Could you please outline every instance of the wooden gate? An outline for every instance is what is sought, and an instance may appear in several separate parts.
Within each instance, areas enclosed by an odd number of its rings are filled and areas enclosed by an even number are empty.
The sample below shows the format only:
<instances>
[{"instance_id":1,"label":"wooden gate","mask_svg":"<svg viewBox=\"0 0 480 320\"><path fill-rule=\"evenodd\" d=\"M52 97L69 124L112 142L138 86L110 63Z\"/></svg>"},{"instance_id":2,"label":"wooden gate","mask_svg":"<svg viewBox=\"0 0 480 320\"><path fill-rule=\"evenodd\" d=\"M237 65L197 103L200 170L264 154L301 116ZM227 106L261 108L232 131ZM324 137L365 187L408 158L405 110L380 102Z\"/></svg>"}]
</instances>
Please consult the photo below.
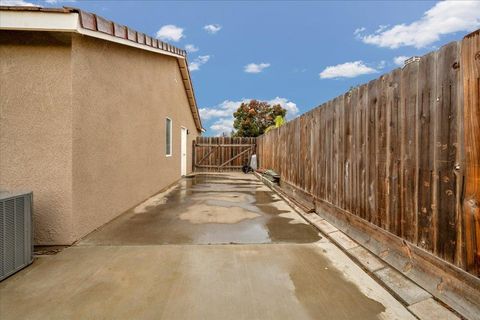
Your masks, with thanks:
<instances>
[{"instance_id":1,"label":"wooden gate","mask_svg":"<svg viewBox=\"0 0 480 320\"><path fill-rule=\"evenodd\" d=\"M254 155L256 148L256 138L230 137L197 137L196 141L193 142L193 170L196 172L219 172L240 171L243 165L247 164L253 153Z\"/></svg>"}]
</instances>

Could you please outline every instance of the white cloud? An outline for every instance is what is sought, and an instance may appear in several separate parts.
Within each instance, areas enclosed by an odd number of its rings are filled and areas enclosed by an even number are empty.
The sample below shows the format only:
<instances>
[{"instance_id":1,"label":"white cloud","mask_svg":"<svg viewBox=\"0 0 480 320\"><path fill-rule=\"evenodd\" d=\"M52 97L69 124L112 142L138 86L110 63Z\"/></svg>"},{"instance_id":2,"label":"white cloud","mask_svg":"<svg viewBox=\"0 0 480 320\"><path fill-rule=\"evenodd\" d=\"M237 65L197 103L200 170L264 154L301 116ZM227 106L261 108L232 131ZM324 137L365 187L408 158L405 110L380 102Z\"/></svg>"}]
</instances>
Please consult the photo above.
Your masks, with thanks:
<instances>
[{"instance_id":1,"label":"white cloud","mask_svg":"<svg viewBox=\"0 0 480 320\"><path fill-rule=\"evenodd\" d=\"M247 103L252 99L245 99L247 98L235 101L226 100L215 106L207 108L200 108L199 110L202 120L205 121L212 119L216 119L209 128L217 135L224 133L230 133L233 129L233 114L243 102ZM298 114L299 110L295 103L285 98L277 97L267 101L270 104L279 104L288 111L286 118L289 120L294 118Z\"/></svg>"},{"instance_id":2,"label":"white cloud","mask_svg":"<svg viewBox=\"0 0 480 320\"><path fill-rule=\"evenodd\" d=\"M375 73L379 72L375 69L367 66L360 60L359 61L349 62L344 63L333 66L329 66L324 69L319 75L321 79L342 78L353 78L362 75Z\"/></svg>"},{"instance_id":3,"label":"white cloud","mask_svg":"<svg viewBox=\"0 0 480 320\"><path fill-rule=\"evenodd\" d=\"M204 56L199 56L196 58L190 63L189 64L189 70L191 71L195 71L199 70L201 66L209 61L210 57L209 55L202 55Z\"/></svg>"},{"instance_id":4,"label":"white cloud","mask_svg":"<svg viewBox=\"0 0 480 320\"><path fill-rule=\"evenodd\" d=\"M0 5L5 6L32 6L39 7L39 5L24 1L25 0L0 0Z\"/></svg>"},{"instance_id":5,"label":"white cloud","mask_svg":"<svg viewBox=\"0 0 480 320\"><path fill-rule=\"evenodd\" d=\"M385 60L382 60L378 63L377 68L377 69L381 69L385 68L387 64Z\"/></svg>"},{"instance_id":6,"label":"white cloud","mask_svg":"<svg viewBox=\"0 0 480 320\"><path fill-rule=\"evenodd\" d=\"M387 29L389 26L390 25L379 25L379 26L375 32L376 33L380 33Z\"/></svg>"},{"instance_id":7,"label":"white cloud","mask_svg":"<svg viewBox=\"0 0 480 320\"><path fill-rule=\"evenodd\" d=\"M410 57L407 56L396 56L398 57L394 57L393 60L394 64L398 66L403 66L405 61L406 60Z\"/></svg>"},{"instance_id":8,"label":"white cloud","mask_svg":"<svg viewBox=\"0 0 480 320\"><path fill-rule=\"evenodd\" d=\"M223 133L231 134L230 133L233 129L233 118L229 119L225 118L221 118L214 122L214 124L210 126L210 129L216 133L214 134L220 135Z\"/></svg>"},{"instance_id":9,"label":"white cloud","mask_svg":"<svg viewBox=\"0 0 480 320\"><path fill-rule=\"evenodd\" d=\"M430 45L439 40L442 35L458 32L468 32L477 29L480 25L480 1L442 1L435 4L432 8L425 12L422 18L409 24L399 24L392 27L380 26L375 33L367 35L360 35L364 30L359 31L356 35L365 43L393 49L405 46L412 46L418 48L422 48Z\"/></svg>"},{"instance_id":10,"label":"white cloud","mask_svg":"<svg viewBox=\"0 0 480 320\"><path fill-rule=\"evenodd\" d=\"M355 29L353 34L356 36L358 36L367 29L365 27L361 27L356 29Z\"/></svg>"},{"instance_id":11,"label":"white cloud","mask_svg":"<svg viewBox=\"0 0 480 320\"><path fill-rule=\"evenodd\" d=\"M202 28L206 31L211 34L215 34L216 33L222 29L222 26L218 24L208 24L210 25L206 25Z\"/></svg>"},{"instance_id":12,"label":"white cloud","mask_svg":"<svg viewBox=\"0 0 480 320\"><path fill-rule=\"evenodd\" d=\"M199 51L199 48L192 44L189 44L185 45L185 50L190 53L196 52Z\"/></svg>"},{"instance_id":13,"label":"white cloud","mask_svg":"<svg viewBox=\"0 0 480 320\"><path fill-rule=\"evenodd\" d=\"M244 66L244 71L247 73L260 73L266 68L270 67L270 63L261 63L257 64L253 63L247 64L249 65Z\"/></svg>"},{"instance_id":14,"label":"white cloud","mask_svg":"<svg viewBox=\"0 0 480 320\"><path fill-rule=\"evenodd\" d=\"M183 38L185 37L183 33L184 29L176 26L174 25L164 25L157 31L156 36L158 38L164 41L172 41L177 42Z\"/></svg>"},{"instance_id":15,"label":"white cloud","mask_svg":"<svg viewBox=\"0 0 480 320\"><path fill-rule=\"evenodd\" d=\"M199 110L202 120L208 120L212 118L222 118L229 117L233 116L233 114L238 108L242 102L247 102L251 99L243 99L239 101L234 101L226 100L219 104L213 107L207 108L200 108Z\"/></svg>"}]
</instances>

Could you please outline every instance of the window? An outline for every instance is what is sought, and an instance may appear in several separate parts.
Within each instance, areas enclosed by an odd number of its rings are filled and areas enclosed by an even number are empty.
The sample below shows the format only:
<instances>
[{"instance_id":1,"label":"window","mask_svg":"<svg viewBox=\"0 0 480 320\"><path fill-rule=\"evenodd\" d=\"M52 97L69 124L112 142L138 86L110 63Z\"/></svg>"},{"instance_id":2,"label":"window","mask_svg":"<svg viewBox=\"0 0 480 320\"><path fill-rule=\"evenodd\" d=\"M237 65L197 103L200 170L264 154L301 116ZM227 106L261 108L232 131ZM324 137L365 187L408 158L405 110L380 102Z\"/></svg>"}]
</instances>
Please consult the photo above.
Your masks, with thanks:
<instances>
[{"instance_id":1,"label":"window","mask_svg":"<svg viewBox=\"0 0 480 320\"><path fill-rule=\"evenodd\" d=\"M165 125L166 131L165 137L166 139L166 156L171 156L172 154L172 121L170 118L166 118L166 127Z\"/></svg>"}]
</instances>

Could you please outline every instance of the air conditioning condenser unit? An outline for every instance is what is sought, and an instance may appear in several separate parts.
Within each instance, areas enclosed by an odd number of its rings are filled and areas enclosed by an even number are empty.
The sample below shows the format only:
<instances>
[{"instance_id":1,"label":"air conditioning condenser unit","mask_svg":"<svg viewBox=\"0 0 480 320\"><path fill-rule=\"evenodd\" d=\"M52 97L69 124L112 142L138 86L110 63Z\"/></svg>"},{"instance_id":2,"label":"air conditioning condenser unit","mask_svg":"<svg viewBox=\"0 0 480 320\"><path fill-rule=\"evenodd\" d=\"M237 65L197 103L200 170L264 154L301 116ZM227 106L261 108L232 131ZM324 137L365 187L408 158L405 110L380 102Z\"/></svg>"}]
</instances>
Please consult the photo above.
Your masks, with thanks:
<instances>
[{"instance_id":1,"label":"air conditioning condenser unit","mask_svg":"<svg viewBox=\"0 0 480 320\"><path fill-rule=\"evenodd\" d=\"M32 200L32 192L8 192L0 191L0 281L32 263L33 259Z\"/></svg>"}]
</instances>

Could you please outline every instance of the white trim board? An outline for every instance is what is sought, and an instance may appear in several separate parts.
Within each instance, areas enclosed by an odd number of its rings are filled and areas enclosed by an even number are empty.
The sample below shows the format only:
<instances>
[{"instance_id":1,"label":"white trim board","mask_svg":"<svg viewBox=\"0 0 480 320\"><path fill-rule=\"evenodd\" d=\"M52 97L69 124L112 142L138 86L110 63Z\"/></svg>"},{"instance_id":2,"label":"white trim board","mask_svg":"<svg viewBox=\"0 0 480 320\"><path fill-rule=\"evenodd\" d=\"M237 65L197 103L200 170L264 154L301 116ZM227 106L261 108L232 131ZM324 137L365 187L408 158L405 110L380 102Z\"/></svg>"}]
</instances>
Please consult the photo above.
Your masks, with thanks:
<instances>
[{"instance_id":1,"label":"white trim board","mask_svg":"<svg viewBox=\"0 0 480 320\"><path fill-rule=\"evenodd\" d=\"M167 51L114 36L96 31L89 30L82 27L79 22L79 14L75 12L66 13L60 12L28 11L16 11L0 10L0 30L13 30L36 31L74 32L88 36L145 50L182 59L186 59L183 56Z\"/></svg>"}]
</instances>

